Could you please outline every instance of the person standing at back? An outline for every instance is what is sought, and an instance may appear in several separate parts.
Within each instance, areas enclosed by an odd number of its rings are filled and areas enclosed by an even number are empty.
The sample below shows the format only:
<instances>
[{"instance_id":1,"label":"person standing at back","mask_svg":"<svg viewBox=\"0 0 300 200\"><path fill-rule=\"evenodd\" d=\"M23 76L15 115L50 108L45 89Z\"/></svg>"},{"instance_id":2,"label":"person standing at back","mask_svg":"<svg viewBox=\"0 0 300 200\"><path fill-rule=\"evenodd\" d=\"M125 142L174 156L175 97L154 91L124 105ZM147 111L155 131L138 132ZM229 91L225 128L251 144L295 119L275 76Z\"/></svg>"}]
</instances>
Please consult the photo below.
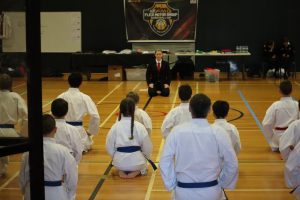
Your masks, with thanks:
<instances>
[{"instance_id":1,"label":"person standing at back","mask_svg":"<svg viewBox=\"0 0 300 200\"><path fill-rule=\"evenodd\" d=\"M211 105L211 101L205 94L195 94L190 101L190 109L192 116L192 121L179 125L172 130L166 141L160 163L161 174L167 191L174 191L173 195L173 199L180 200L221 200L223 192L221 188L234 189L238 176L238 162L233 148L228 138L221 128L212 126L208 123L207 118Z\"/></svg>"},{"instance_id":2,"label":"person standing at back","mask_svg":"<svg viewBox=\"0 0 300 200\"><path fill-rule=\"evenodd\" d=\"M71 73L68 78L68 80L70 87L67 91L59 95L57 98L61 98L68 102L68 112L66 116L65 115L66 122L73 126L77 127L81 134L82 142L84 147L84 151L87 152L91 147L93 143L92 138L93 135L97 135L99 131L100 117L96 106L92 99L87 95L81 92L79 88L82 82L82 77L81 73ZM87 114L90 116L89 125L87 130L84 129L83 124L83 117Z\"/></svg>"},{"instance_id":3,"label":"person standing at back","mask_svg":"<svg viewBox=\"0 0 300 200\"><path fill-rule=\"evenodd\" d=\"M0 74L0 137L13 137L28 136L28 125L27 106L25 102L22 97L18 94L12 91L12 79L9 75L5 74ZM0 178L6 174L9 159L8 155L4 157L0 157ZM16 125L20 124L20 133L16 129Z\"/></svg>"},{"instance_id":4,"label":"person standing at back","mask_svg":"<svg viewBox=\"0 0 300 200\"><path fill-rule=\"evenodd\" d=\"M171 74L169 65L167 61L162 60L163 56L163 51L159 49L155 51L155 61L149 64L147 68L146 74L146 78L148 87L148 93L150 97L156 96L159 94L166 97L169 96L170 90Z\"/></svg>"}]
</instances>

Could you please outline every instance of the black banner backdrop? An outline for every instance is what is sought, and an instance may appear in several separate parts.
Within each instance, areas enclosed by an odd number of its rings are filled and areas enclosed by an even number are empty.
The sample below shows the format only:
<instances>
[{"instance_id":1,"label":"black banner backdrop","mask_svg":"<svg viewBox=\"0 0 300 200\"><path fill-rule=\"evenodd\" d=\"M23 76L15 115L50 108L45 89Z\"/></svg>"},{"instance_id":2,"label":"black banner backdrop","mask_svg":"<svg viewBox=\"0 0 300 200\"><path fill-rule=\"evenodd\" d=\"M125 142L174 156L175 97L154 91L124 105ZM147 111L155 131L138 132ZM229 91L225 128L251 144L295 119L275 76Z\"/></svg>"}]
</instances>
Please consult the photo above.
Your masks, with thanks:
<instances>
[{"instance_id":1,"label":"black banner backdrop","mask_svg":"<svg viewBox=\"0 0 300 200\"><path fill-rule=\"evenodd\" d=\"M170 0L166 1L154 0L124 0L124 9L126 25L127 38L128 42L194 42L196 37L197 17L197 10L198 0Z\"/></svg>"}]
</instances>

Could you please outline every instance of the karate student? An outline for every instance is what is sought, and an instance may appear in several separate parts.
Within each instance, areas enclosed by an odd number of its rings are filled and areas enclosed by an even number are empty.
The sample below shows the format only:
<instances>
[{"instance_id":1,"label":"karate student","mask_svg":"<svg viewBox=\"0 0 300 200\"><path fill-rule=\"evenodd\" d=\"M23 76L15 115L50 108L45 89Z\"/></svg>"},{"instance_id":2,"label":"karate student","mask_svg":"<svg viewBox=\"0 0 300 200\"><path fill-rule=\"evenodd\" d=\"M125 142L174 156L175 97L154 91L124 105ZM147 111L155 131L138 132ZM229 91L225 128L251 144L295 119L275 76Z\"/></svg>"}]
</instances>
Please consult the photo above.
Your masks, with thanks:
<instances>
[{"instance_id":1,"label":"karate student","mask_svg":"<svg viewBox=\"0 0 300 200\"><path fill-rule=\"evenodd\" d=\"M299 142L300 140L300 120L298 119L290 124L288 128L281 137L279 143L279 148L282 158L286 161L290 153ZM300 99L298 102L299 109L300 111Z\"/></svg>"},{"instance_id":2,"label":"karate student","mask_svg":"<svg viewBox=\"0 0 300 200\"><path fill-rule=\"evenodd\" d=\"M178 92L181 103L180 105L172 109L166 116L163 122L161 127L161 131L163 135L164 138L166 138L174 127L182 123L190 121L192 118L191 114L189 110L189 101L192 95L192 88L187 84L185 85L181 85Z\"/></svg>"},{"instance_id":3,"label":"karate student","mask_svg":"<svg viewBox=\"0 0 300 200\"><path fill-rule=\"evenodd\" d=\"M70 153L69 149L63 146L64 145L57 144L54 138L56 130L54 118L50 115L47 114L43 116L43 129L42 134L43 134L44 168L44 176L45 196L45 200L69 200L74 199L76 193L78 174L76 162L74 158ZM20 187L25 200L30 200L30 193L29 154L28 152L23 154L20 172L19 181Z\"/></svg>"},{"instance_id":4,"label":"karate student","mask_svg":"<svg viewBox=\"0 0 300 200\"><path fill-rule=\"evenodd\" d=\"M237 181L238 175L238 164L236 156L229 139L220 127L210 125L207 120L207 116L210 110L211 101L205 94L195 94L190 101L190 109L193 119L189 122L179 125L172 130L166 141L160 163L161 174L167 191L174 191L173 195L173 199L180 200L194 200L198 199L213 200L220 200L222 197L222 188L233 189Z\"/></svg>"},{"instance_id":5,"label":"karate student","mask_svg":"<svg viewBox=\"0 0 300 200\"><path fill-rule=\"evenodd\" d=\"M294 190L293 191L292 193L296 198L298 200L300 200L300 170L299 172L300 164L300 144L298 143L290 154L285 164L285 180L287 187L288 187Z\"/></svg>"},{"instance_id":6,"label":"karate student","mask_svg":"<svg viewBox=\"0 0 300 200\"><path fill-rule=\"evenodd\" d=\"M106 147L107 151L113 160L112 164L119 170L119 176L122 178L133 178L139 175L145 175L147 171L147 162L146 158L150 158L152 150L152 143L145 127L140 123L134 120L135 105L134 101L130 98L126 98L121 101L120 106L119 121L114 124L111 128L107 136L106 141Z\"/></svg>"},{"instance_id":7,"label":"karate student","mask_svg":"<svg viewBox=\"0 0 300 200\"><path fill-rule=\"evenodd\" d=\"M83 146L81 142L81 135L78 129L75 127L71 125L66 123L65 118L66 115L68 111L68 104L64 99L58 98L53 101L51 105L51 111L53 116L54 116L56 123L57 130L55 136L55 138L56 142L68 148L70 153L73 155L77 163L78 165L81 159L83 150Z\"/></svg>"},{"instance_id":8,"label":"karate student","mask_svg":"<svg viewBox=\"0 0 300 200\"><path fill-rule=\"evenodd\" d=\"M139 103L139 95L135 92L129 92L126 97L129 98L130 98L134 101L136 106L135 108L134 119L144 125L149 135L151 134L152 130L152 121L148 114L142 109L138 108L137 104Z\"/></svg>"},{"instance_id":9,"label":"karate student","mask_svg":"<svg viewBox=\"0 0 300 200\"><path fill-rule=\"evenodd\" d=\"M238 155L241 149L241 144L238 130L237 130L236 126L228 122L227 122L226 118L228 114L229 110L230 107L228 102L219 100L214 103L212 109L213 107L213 112L216 119L215 120L213 125L222 128L229 138L230 138L231 142L232 145L235 151L236 155Z\"/></svg>"},{"instance_id":10,"label":"karate student","mask_svg":"<svg viewBox=\"0 0 300 200\"><path fill-rule=\"evenodd\" d=\"M28 127L27 106L25 102L20 95L12 91L12 79L9 75L5 74L0 74L0 137L13 137L28 136L28 130L27 132ZM6 175L9 158L8 156L4 157L0 157L0 178ZM20 128L19 133L17 132L16 128L17 124Z\"/></svg>"},{"instance_id":11,"label":"karate student","mask_svg":"<svg viewBox=\"0 0 300 200\"><path fill-rule=\"evenodd\" d=\"M291 96L292 90L292 84L289 80L285 80L280 83L279 89L282 96L280 100L273 103L268 109L262 123L264 131L264 134L272 150L276 152L279 151L279 140L282 135L289 125L298 118L298 102L293 100Z\"/></svg>"},{"instance_id":12,"label":"karate student","mask_svg":"<svg viewBox=\"0 0 300 200\"><path fill-rule=\"evenodd\" d=\"M61 98L67 101L69 106L68 112L65 118L67 122L72 125L77 127L81 134L82 141L84 148L84 152L90 150L93 143L92 138L93 135L97 135L99 131L100 117L96 106L92 99L87 95L81 92L79 88L82 82L82 75L79 73L73 73L69 75L68 80L70 87L67 91L59 95L57 98ZM85 130L83 126L83 118L87 113L90 118L88 130Z\"/></svg>"}]
</instances>

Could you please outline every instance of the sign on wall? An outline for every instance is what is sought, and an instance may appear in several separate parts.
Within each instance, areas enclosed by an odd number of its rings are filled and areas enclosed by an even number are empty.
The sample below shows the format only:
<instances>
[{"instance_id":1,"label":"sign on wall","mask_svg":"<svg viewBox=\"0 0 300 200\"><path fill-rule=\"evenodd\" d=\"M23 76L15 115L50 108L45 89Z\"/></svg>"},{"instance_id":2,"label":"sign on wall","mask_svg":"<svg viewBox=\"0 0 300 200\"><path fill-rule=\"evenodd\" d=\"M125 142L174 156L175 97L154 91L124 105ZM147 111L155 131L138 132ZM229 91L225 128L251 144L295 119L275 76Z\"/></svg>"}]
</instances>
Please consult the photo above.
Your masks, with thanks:
<instances>
[{"instance_id":1,"label":"sign on wall","mask_svg":"<svg viewBox=\"0 0 300 200\"><path fill-rule=\"evenodd\" d=\"M196 34L197 16L197 0L171 0L167 1L151 0L124 0L124 10L126 22L127 40L131 42L191 42L195 41Z\"/></svg>"}]
</instances>

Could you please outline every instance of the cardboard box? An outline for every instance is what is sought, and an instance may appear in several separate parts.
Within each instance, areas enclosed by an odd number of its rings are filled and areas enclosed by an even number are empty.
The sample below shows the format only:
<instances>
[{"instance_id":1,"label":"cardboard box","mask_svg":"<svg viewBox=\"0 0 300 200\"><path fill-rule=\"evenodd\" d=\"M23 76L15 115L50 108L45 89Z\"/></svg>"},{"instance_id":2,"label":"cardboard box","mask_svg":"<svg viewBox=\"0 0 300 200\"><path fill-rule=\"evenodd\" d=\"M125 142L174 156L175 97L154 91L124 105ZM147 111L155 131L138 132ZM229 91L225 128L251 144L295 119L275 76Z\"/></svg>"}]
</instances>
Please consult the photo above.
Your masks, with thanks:
<instances>
[{"instance_id":1,"label":"cardboard box","mask_svg":"<svg viewBox=\"0 0 300 200\"><path fill-rule=\"evenodd\" d=\"M127 68L125 69L126 75L126 80L146 80L146 70L148 69L144 68Z\"/></svg>"},{"instance_id":2,"label":"cardboard box","mask_svg":"<svg viewBox=\"0 0 300 200\"><path fill-rule=\"evenodd\" d=\"M108 66L108 80L111 81L122 81L124 76L123 72L123 68L124 67L120 66L114 65L116 66Z\"/></svg>"}]
</instances>

